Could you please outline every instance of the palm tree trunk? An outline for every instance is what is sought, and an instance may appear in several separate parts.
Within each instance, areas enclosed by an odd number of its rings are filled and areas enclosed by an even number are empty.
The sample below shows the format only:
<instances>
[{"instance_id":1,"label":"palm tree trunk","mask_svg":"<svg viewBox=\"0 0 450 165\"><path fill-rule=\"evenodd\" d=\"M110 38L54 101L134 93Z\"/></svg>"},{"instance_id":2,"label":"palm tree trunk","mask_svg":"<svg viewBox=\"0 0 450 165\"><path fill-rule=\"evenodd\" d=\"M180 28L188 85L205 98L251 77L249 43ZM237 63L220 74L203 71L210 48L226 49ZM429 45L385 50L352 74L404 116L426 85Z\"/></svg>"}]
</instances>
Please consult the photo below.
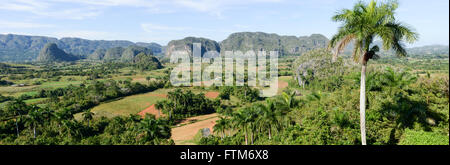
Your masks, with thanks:
<instances>
[{"instance_id":1,"label":"palm tree trunk","mask_svg":"<svg viewBox=\"0 0 450 165\"><path fill-rule=\"evenodd\" d=\"M269 130L269 141L271 138L271 129L270 126L268 132Z\"/></svg>"},{"instance_id":2,"label":"palm tree trunk","mask_svg":"<svg viewBox=\"0 0 450 165\"><path fill-rule=\"evenodd\" d=\"M245 144L248 145L248 138L247 129L245 129Z\"/></svg>"},{"instance_id":3,"label":"palm tree trunk","mask_svg":"<svg viewBox=\"0 0 450 165\"><path fill-rule=\"evenodd\" d=\"M60 136L61 134L61 125L62 124L58 123L58 130Z\"/></svg>"},{"instance_id":4,"label":"palm tree trunk","mask_svg":"<svg viewBox=\"0 0 450 165\"><path fill-rule=\"evenodd\" d=\"M253 145L254 144L253 140L254 136L254 132L252 130L251 139L251 144Z\"/></svg>"},{"instance_id":5,"label":"palm tree trunk","mask_svg":"<svg viewBox=\"0 0 450 165\"><path fill-rule=\"evenodd\" d=\"M33 124L33 130L34 140L36 137L36 126L37 125Z\"/></svg>"},{"instance_id":6,"label":"palm tree trunk","mask_svg":"<svg viewBox=\"0 0 450 165\"><path fill-rule=\"evenodd\" d=\"M16 129L17 137L19 137L19 131L18 126L17 117L15 121Z\"/></svg>"},{"instance_id":7,"label":"palm tree trunk","mask_svg":"<svg viewBox=\"0 0 450 165\"><path fill-rule=\"evenodd\" d=\"M366 145L366 135L365 120L365 116L366 98L365 94L366 88L365 82L366 78L366 70L367 66L364 62L362 65L362 67L360 85L361 85L360 90L360 121L361 139L362 145Z\"/></svg>"}]
</instances>

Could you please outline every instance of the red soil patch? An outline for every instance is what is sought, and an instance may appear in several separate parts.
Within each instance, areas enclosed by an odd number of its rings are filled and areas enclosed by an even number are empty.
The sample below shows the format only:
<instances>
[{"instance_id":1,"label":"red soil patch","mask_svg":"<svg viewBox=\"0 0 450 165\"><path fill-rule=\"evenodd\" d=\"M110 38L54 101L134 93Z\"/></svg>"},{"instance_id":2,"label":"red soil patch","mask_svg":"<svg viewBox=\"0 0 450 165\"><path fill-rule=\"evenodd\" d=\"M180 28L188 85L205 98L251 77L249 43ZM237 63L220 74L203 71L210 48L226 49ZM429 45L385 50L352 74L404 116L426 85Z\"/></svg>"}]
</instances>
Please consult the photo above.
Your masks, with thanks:
<instances>
[{"instance_id":1,"label":"red soil patch","mask_svg":"<svg viewBox=\"0 0 450 165\"><path fill-rule=\"evenodd\" d=\"M152 105L144 110L138 113L138 115L142 116L140 117L145 117L145 114L148 114L146 113L150 114L155 115L156 118L158 118L163 115L162 112L159 116L158 113L159 115L159 109L158 111L155 107L155 104Z\"/></svg>"},{"instance_id":2,"label":"red soil patch","mask_svg":"<svg viewBox=\"0 0 450 165\"><path fill-rule=\"evenodd\" d=\"M209 98L217 98L218 97L220 93L218 92L208 92L204 94L206 95L205 96Z\"/></svg>"},{"instance_id":3,"label":"red soil patch","mask_svg":"<svg viewBox=\"0 0 450 165\"><path fill-rule=\"evenodd\" d=\"M287 82L283 81L278 81L278 88L281 89L288 87L289 84Z\"/></svg>"},{"instance_id":4,"label":"red soil patch","mask_svg":"<svg viewBox=\"0 0 450 165\"><path fill-rule=\"evenodd\" d=\"M150 105L150 103L146 103L146 106L149 106L149 107L144 110L138 113L138 115L142 116L142 118L143 116L144 118L146 113L155 115L156 118L159 118L161 114L161 116L163 116L162 112L158 112L160 111L156 109L154 104L150 106L148 105ZM167 94L149 93L151 94L147 94L147 96L152 96L164 98L167 98ZM157 114L160 113L160 115Z\"/></svg>"},{"instance_id":5,"label":"red soil patch","mask_svg":"<svg viewBox=\"0 0 450 165\"><path fill-rule=\"evenodd\" d=\"M167 94L163 94L151 93L152 94L148 94L148 96L154 96L158 97L167 98Z\"/></svg>"}]
</instances>

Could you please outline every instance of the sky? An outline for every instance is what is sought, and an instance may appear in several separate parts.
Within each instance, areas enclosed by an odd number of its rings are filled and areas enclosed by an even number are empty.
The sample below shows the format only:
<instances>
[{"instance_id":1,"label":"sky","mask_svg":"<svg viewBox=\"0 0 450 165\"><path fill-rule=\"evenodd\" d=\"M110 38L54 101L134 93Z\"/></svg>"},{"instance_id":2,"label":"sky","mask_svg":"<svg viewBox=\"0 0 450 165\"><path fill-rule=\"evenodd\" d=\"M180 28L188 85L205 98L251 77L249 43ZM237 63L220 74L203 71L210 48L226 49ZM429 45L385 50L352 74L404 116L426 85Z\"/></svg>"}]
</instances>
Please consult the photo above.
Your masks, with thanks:
<instances>
[{"instance_id":1,"label":"sky","mask_svg":"<svg viewBox=\"0 0 450 165\"><path fill-rule=\"evenodd\" d=\"M66 37L76 37L95 40L127 40L135 42L155 42L165 46L170 40L181 39L189 36L209 38L220 42L228 37L231 33L247 31L252 32L258 31L283 35L306 36L317 33L322 34L329 38L336 32L340 23L331 21L331 17L340 9L352 7L356 0L75 0L0 0L0 34L17 34L47 36L59 38ZM420 35L419 41L407 47L436 44L449 45L449 0L399 0L400 5L397 11L397 19L402 22L414 28Z\"/></svg>"}]
</instances>

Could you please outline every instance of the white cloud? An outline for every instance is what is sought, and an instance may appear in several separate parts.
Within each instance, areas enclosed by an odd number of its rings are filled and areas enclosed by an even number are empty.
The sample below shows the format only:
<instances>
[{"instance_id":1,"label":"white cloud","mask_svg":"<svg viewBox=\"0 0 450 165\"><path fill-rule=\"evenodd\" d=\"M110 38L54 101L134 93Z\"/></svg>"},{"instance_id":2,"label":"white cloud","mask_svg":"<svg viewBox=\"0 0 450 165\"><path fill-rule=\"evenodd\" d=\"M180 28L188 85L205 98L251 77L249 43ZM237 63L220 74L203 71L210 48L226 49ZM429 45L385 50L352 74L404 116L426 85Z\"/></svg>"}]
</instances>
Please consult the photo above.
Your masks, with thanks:
<instances>
[{"instance_id":1,"label":"white cloud","mask_svg":"<svg viewBox=\"0 0 450 165\"><path fill-rule=\"evenodd\" d=\"M33 0L0 0L0 9L5 10L9 10L21 12L28 12L37 16L67 19L83 19L97 16L101 14L106 8L116 6L128 7L143 8L151 14L156 14L173 13L179 11L184 11L189 10L197 12L209 13L209 14L221 17L223 12L243 5L247 5L263 3L276 3L282 0L79 0L75 1L69 0L39 0L41 1Z\"/></svg>"},{"instance_id":2,"label":"white cloud","mask_svg":"<svg viewBox=\"0 0 450 165\"><path fill-rule=\"evenodd\" d=\"M15 29L32 28L47 28L56 27L53 25L47 24L43 24L27 22L17 22L3 21L4 20L0 21L0 28L11 28Z\"/></svg>"},{"instance_id":3,"label":"white cloud","mask_svg":"<svg viewBox=\"0 0 450 165\"><path fill-rule=\"evenodd\" d=\"M147 23L143 23L142 22L141 27L145 32L154 33L152 32L169 31L182 31L188 29L185 27L178 27L162 25Z\"/></svg>"},{"instance_id":4,"label":"white cloud","mask_svg":"<svg viewBox=\"0 0 450 165\"><path fill-rule=\"evenodd\" d=\"M92 18L97 16L101 14L101 11L97 10L93 8L71 8L73 9L68 9L64 10L56 11L36 12L36 14L43 16L55 18L59 18L59 19L63 18L71 19L80 20L88 18Z\"/></svg>"},{"instance_id":5,"label":"white cloud","mask_svg":"<svg viewBox=\"0 0 450 165\"><path fill-rule=\"evenodd\" d=\"M192 9L196 11L204 12L209 13L215 15L219 17L222 17L222 13L227 10L230 10L236 7L242 6L243 5L247 5L263 3L277 3L283 1L281 0L175 0L173 1L174 5L180 6L186 8Z\"/></svg>"},{"instance_id":6,"label":"white cloud","mask_svg":"<svg viewBox=\"0 0 450 165\"><path fill-rule=\"evenodd\" d=\"M48 8L49 6L49 4L45 2L38 2L34 0L18 0L14 1L8 0L6 0L0 3L0 9L8 10L21 11L31 11L39 9Z\"/></svg>"},{"instance_id":7,"label":"white cloud","mask_svg":"<svg viewBox=\"0 0 450 165\"><path fill-rule=\"evenodd\" d=\"M75 30L71 31L61 31L55 32L51 35L59 38L70 37L74 37L86 39L95 40L115 40L117 39L117 35L116 34L102 31L98 31L82 30Z\"/></svg>"},{"instance_id":8,"label":"white cloud","mask_svg":"<svg viewBox=\"0 0 450 165\"><path fill-rule=\"evenodd\" d=\"M64 19L82 19L96 16L100 14L100 9L92 6L78 6L74 7L60 6L60 4L55 3L51 1L47 1L25 0L14 0L16 1L8 0L3 1L5 2L0 2L0 9L4 10L8 10L12 11L30 13L35 16L55 18Z\"/></svg>"}]
</instances>

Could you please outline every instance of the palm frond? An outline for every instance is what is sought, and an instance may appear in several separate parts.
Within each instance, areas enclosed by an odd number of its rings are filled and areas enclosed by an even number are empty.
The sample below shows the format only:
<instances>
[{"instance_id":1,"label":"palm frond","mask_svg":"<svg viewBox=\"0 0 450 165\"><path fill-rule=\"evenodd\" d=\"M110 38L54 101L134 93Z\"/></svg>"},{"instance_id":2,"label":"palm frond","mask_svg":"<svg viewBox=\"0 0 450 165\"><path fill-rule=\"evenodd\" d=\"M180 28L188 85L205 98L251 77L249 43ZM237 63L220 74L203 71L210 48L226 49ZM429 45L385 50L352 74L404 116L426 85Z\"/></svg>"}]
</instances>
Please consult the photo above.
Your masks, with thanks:
<instances>
[{"instance_id":1,"label":"palm frond","mask_svg":"<svg viewBox=\"0 0 450 165\"><path fill-rule=\"evenodd\" d=\"M355 43L354 41L354 46L352 55L353 59L355 62L359 62L360 61L360 57L362 54L362 41L356 41Z\"/></svg>"}]
</instances>

